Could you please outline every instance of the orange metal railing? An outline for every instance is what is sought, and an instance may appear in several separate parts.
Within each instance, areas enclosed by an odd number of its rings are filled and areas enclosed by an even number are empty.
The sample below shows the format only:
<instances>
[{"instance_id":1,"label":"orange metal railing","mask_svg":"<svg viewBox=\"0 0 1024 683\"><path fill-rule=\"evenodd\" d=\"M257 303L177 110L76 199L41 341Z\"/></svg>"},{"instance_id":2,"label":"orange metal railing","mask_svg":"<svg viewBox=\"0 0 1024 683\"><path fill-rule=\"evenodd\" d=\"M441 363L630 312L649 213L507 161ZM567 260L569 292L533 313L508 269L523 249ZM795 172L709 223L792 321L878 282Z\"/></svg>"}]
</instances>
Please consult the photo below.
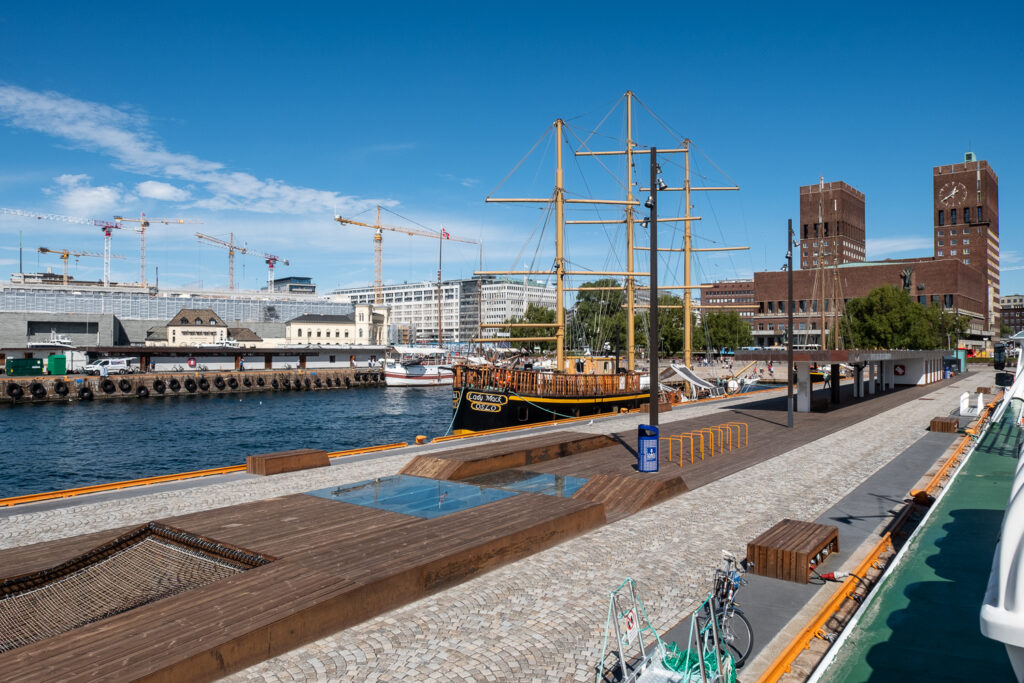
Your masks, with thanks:
<instances>
[{"instance_id":1,"label":"orange metal railing","mask_svg":"<svg viewBox=\"0 0 1024 683\"><path fill-rule=\"evenodd\" d=\"M143 478L74 488L5 498L0 499L0 507L8 507L21 504L59 499L94 493L118 490L126 488L178 481L216 475L246 471L246 464L237 465ZM327 453L329 458L334 458L380 451L407 446L406 442L396 443Z\"/></svg>"},{"instance_id":2,"label":"orange metal railing","mask_svg":"<svg viewBox=\"0 0 1024 683\"><path fill-rule=\"evenodd\" d=\"M608 396L640 392L640 375L635 373L608 375L576 375L545 371L517 370L488 367L473 367L460 365L455 367L454 389L495 390L508 390L520 394L543 397L565 397Z\"/></svg>"},{"instance_id":3,"label":"orange metal railing","mask_svg":"<svg viewBox=\"0 0 1024 683\"><path fill-rule=\"evenodd\" d=\"M710 449L709 456L713 457L715 453L715 438L717 433L719 454L723 453L727 446L729 451L749 444L749 427L747 423L739 422L728 422L677 434L661 436L658 443L667 442L668 461L673 463L675 451L674 444L678 441L679 453L679 466L683 465L683 454L684 438L689 445L690 463L694 463L698 446L701 460L705 460L705 435L707 436Z\"/></svg>"}]
</instances>

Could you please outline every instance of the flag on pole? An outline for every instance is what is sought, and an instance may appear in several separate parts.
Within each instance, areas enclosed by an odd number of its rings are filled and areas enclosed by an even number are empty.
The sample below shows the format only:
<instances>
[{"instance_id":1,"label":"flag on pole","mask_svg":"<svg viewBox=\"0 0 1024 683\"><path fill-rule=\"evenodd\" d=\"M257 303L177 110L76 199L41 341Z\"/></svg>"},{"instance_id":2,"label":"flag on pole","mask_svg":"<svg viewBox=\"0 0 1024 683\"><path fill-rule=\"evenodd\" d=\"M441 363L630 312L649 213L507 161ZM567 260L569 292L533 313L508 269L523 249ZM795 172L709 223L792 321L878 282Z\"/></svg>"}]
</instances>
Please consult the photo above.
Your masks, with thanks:
<instances>
[{"instance_id":1,"label":"flag on pole","mask_svg":"<svg viewBox=\"0 0 1024 683\"><path fill-rule=\"evenodd\" d=\"M450 235L442 226L441 231L441 237L445 239L450 239Z\"/></svg>"}]
</instances>

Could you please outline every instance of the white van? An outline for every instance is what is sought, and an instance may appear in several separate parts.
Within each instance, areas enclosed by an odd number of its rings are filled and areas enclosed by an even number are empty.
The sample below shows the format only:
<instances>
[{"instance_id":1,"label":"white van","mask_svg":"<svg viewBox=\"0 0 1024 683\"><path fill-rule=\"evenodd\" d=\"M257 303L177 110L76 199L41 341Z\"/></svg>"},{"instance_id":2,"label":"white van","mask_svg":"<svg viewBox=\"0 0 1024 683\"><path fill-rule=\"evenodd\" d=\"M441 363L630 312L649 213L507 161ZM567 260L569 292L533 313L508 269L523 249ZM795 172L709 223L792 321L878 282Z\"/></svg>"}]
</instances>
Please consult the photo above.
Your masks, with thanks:
<instances>
[{"instance_id":1,"label":"white van","mask_svg":"<svg viewBox=\"0 0 1024 683\"><path fill-rule=\"evenodd\" d=\"M85 366L84 370L86 374L93 375L102 375L101 369L105 367L108 375L119 374L128 374L138 372L138 364L137 359L131 358L103 358L95 361Z\"/></svg>"}]
</instances>

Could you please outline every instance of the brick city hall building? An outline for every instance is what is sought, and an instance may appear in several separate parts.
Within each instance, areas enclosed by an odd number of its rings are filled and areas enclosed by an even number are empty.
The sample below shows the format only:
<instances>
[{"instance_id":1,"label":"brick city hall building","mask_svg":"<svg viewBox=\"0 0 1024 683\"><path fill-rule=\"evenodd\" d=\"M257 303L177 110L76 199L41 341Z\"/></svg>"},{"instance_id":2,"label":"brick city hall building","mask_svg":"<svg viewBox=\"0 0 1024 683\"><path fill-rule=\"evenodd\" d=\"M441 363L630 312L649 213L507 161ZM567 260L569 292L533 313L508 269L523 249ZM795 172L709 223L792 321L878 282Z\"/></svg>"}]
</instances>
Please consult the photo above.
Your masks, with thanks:
<instances>
[{"instance_id":1,"label":"brick city hall building","mask_svg":"<svg viewBox=\"0 0 1024 683\"><path fill-rule=\"evenodd\" d=\"M969 347L985 349L999 333L998 179L986 161L978 161L968 152L963 163L933 167L934 256L866 262L865 195L842 181L800 187L800 220L797 234L800 269L794 271L794 344L819 348L836 322L836 308L841 316L848 300L865 296L872 290L885 284L901 287L921 305L937 304L947 311L970 318L968 337L958 341ZM758 272L745 288L737 280L713 284L702 292L703 312L714 311L714 303L746 304L744 319L751 324L755 345L766 347L785 345L787 317L787 275L785 271ZM726 295L742 288L754 293L741 298Z\"/></svg>"}]
</instances>

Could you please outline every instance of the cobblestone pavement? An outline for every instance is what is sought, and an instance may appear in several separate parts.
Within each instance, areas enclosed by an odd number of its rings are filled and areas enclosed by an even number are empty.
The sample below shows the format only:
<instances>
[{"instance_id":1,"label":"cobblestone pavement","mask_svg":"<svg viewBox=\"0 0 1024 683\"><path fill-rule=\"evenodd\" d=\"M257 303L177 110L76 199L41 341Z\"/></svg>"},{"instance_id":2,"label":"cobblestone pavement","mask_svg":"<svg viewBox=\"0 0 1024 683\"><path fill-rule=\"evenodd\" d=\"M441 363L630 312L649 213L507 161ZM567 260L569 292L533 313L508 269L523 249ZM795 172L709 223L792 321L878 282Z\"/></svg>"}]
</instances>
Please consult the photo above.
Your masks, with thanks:
<instances>
[{"instance_id":1,"label":"cobblestone pavement","mask_svg":"<svg viewBox=\"0 0 1024 683\"><path fill-rule=\"evenodd\" d=\"M348 681L590 681L601 646L609 592L627 576L637 580L653 624L660 632L677 623L697 605L709 586L711 571L724 547L742 556L745 542L784 517L813 519L919 438L931 417L952 408L960 392L973 389L978 379L969 375L928 395L934 401L912 401L811 443L545 551L261 663L232 676L233 681L341 680ZM0 524L0 547L10 547L206 509L396 473L409 458L408 451L357 463L179 491L15 516ZM733 401L693 407L662 416L662 424L736 406ZM592 425L572 426L578 431L622 431L644 420L632 415Z\"/></svg>"}]
</instances>

